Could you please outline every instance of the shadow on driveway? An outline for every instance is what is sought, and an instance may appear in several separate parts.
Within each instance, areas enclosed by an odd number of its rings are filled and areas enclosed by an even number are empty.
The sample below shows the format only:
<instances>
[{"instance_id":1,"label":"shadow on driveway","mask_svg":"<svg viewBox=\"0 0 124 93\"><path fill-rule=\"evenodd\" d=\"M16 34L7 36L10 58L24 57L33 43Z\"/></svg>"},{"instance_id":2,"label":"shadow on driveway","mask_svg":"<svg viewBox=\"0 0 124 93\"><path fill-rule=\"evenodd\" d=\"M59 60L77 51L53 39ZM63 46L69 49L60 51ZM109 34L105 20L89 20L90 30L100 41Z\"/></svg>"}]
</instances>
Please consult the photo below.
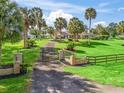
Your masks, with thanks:
<instances>
[{"instance_id":1,"label":"shadow on driveway","mask_svg":"<svg viewBox=\"0 0 124 93\"><path fill-rule=\"evenodd\" d=\"M76 76L74 76L70 73L67 73L55 70L45 69L41 67L41 69L35 68L34 70L32 79L33 79L32 89L31 93L102 93L100 92L96 92L97 88L95 85L90 84L90 82L89 81L85 79L81 79Z\"/></svg>"}]
</instances>

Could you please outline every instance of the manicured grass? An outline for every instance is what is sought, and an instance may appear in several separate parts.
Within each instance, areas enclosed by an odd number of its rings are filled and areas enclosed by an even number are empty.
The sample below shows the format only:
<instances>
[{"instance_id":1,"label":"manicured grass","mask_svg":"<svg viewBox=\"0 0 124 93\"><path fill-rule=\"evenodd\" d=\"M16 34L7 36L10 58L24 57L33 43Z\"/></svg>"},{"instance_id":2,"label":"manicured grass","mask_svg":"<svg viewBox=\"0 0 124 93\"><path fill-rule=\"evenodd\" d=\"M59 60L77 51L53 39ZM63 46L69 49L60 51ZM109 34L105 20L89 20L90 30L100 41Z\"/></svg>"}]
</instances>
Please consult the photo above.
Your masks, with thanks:
<instances>
[{"instance_id":1,"label":"manicured grass","mask_svg":"<svg viewBox=\"0 0 124 93\"><path fill-rule=\"evenodd\" d=\"M26 87L28 79L28 75L22 75L24 76L20 76L12 78L0 80L0 93L25 93L26 89L27 85Z\"/></svg>"},{"instance_id":2,"label":"manicured grass","mask_svg":"<svg viewBox=\"0 0 124 93\"><path fill-rule=\"evenodd\" d=\"M19 52L23 53L24 57L24 64L27 64L28 65L28 69L29 71L30 72L25 75L20 76L13 78L6 79L0 80L0 93L24 93L24 90L25 92L27 82L30 78L29 79L29 74L30 73L32 69L32 65L38 57L39 55L40 47L41 47L48 43L49 40L45 39L37 41L37 43L38 47L33 48L29 49L23 49L23 43L22 41L14 44L9 43L5 43L3 47L2 62L1 64L3 65L8 64L12 64L13 62L13 54L17 52L17 51L21 51Z\"/></svg>"},{"instance_id":3,"label":"manicured grass","mask_svg":"<svg viewBox=\"0 0 124 93\"><path fill-rule=\"evenodd\" d=\"M82 66L78 67L74 67L68 66L64 68L65 73L66 72L69 72L75 74L77 74L78 75L86 78L97 82L103 84L110 84L115 86L124 87L124 62L117 62L119 63L113 62L111 62L107 64L105 63L100 63L95 65L91 65L84 67Z\"/></svg>"},{"instance_id":4,"label":"manicured grass","mask_svg":"<svg viewBox=\"0 0 124 93\"><path fill-rule=\"evenodd\" d=\"M86 56L91 56L104 55L119 54L124 54L124 46L121 45L124 44L124 40L117 40L113 39L115 40L91 40L91 44L90 48L87 44L87 41L85 40L80 40L80 42L76 42L75 45L76 45L75 50L75 54L80 57L84 56L88 55ZM62 48L66 48L66 47L68 43L68 41L66 40L60 42L59 43L58 41L56 47L62 49Z\"/></svg>"},{"instance_id":5,"label":"manicured grass","mask_svg":"<svg viewBox=\"0 0 124 93\"><path fill-rule=\"evenodd\" d=\"M109 62L108 64L104 63L100 63L95 65L89 65L85 67L81 66L80 66L75 67L67 66L64 68L65 72L68 72L79 75L83 77L86 77L88 79L93 80L99 83L106 84L111 84L117 86L124 87L124 62L119 62L119 60L116 64L116 62ZM90 48L87 44L86 40L80 40L80 42L76 42L75 45L76 45L75 50L75 52L76 56L81 57L86 56L84 55L89 56L94 56L103 55L120 54L124 54L124 46L121 45L124 44L124 40L117 40L113 39L115 40L91 40L91 44ZM66 46L68 43L68 41L66 40L62 41L57 42L57 43L56 47L62 49L62 48L66 48Z\"/></svg>"}]
</instances>

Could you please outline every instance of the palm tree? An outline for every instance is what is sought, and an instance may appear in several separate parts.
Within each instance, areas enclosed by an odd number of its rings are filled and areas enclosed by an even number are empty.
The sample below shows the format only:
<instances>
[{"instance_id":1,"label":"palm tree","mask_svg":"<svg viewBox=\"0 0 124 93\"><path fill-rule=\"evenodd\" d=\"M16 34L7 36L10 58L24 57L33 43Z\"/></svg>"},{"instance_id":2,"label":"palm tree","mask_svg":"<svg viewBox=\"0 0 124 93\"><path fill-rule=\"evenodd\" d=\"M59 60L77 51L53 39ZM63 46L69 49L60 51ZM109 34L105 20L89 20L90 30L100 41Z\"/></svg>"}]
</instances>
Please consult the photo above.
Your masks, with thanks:
<instances>
[{"instance_id":1,"label":"palm tree","mask_svg":"<svg viewBox=\"0 0 124 93\"><path fill-rule=\"evenodd\" d=\"M91 25L91 20L96 18L97 13L95 9L93 8L87 8L85 12L85 17L88 21L89 19L89 26L88 35L89 33L90 35ZM88 44L90 45L90 38ZM89 35L88 36L89 39Z\"/></svg>"},{"instance_id":2,"label":"palm tree","mask_svg":"<svg viewBox=\"0 0 124 93\"><path fill-rule=\"evenodd\" d=\"M119 24L117 26L117 31L120 33L124 33L124 21L123 21L119 22Z\"/></svg>"},{"instance_id":3,"label":"palm tree","mask_svg":"<svg viewBox=\"0 0 124 93\"><path fill-rule=\"evenodd\" d=\"M59 19L58 17L54 23L54 25L57 31L61 34L61 30L67 27L67 23L66 19L65 19L61 17L59 17Z\"/></svg>"},{"instance_id":4,"label":"palm tree","mask_svg":"<svg viewBox=\"0 0 124 93\"><path fill-rule=\"evenodd\" d=\"M30 26L31 26L31 28L35 31L35 33L39 33L39 36L36 36L38 37L42 35L40 33L42 33L43 32L43 28L45 28L46 27L46 21L43 19L43 13L42 13L42 9L39 8L37 7L34 7L34 8L30 9L30 12L29 12L29 18L30 18ZM41 31L42 31L42 32ZM38 34L37 35L38 35Z\"/></svg>"},{"instance_id":5,"label":"palm tree","mask_svg":"<svg viewBox=\"0 0 124 93\"><path fill-rule=\"evenodd\" d=\"M29 10L26 8L20 8L21 13L23 17L23 22L24 26L22 27L24 27L23 32L24 44L24 48L28 48L28 42L27 44L28 39L27 41L28 37L29 23L30 23L29 20L30 22L29 17Z\"/></svg>"},{"instance_id":6,"label":"palm tree","mask_svg":"<svg viewBox=\"0 0 124 93\"><path fill-rule=\"evenodd\" d=\"M54 34L54 28L50 26L51 27L47 27L47 31L49 34L51 38L52 38L52 37Z\"/></svg>"},{"instance_id":7,"label":"palm tree","mask_svg":"<svg viewBox=\"0 0 124 93\"><path fill-rule=\"evenodd\" d=\"M96 27L96 34L101 35L109 35L109 33L107 31L106 27L102 26L104 25L98 24Z\"/></svg>"},{"instance_id":8,"label":"palm tree","mask_svg":"<svg viewBox=\"0 0 124 93\"><path fill-rule=\"evenodd\" d=\"M109 35L111 38L116 36L117 34L116 27L117 29L117 23L112 22L107 26L107 30L109 34Z\"/></svg>"},{"instance_id":9,"label":"palm tree","mask_svg":"<svg viewBox=\"0 0 124 93\"><path fill-rule=\"evenodd\" d=\"M8 39L12 41L13 39L14 41L18 39L16 38L19 37L20 33L20 32L22 29L22 23L23 25L22 21L22 17L20 13L18 8L17 7L16 3L11 2L8 0L0 0L0 5L1 3L0 8L0 60L1 62L2 47L3 41L4 43L4 39Z\"/></svg>"},{"instance_id":10,"label":"palm tree","mask_svg":"<svg viewBox=\"0 0 124 93\"><path fill-rule=\"evenodd\" d=\"M70 19L70 21L67 27L67 28L69 32L69 33L74 34L72 35L76 37L75 38L78 42L78 34L83 33L81 32L85 31L85 28L84 23L77 18L73 17L74 18Z\"/></svg>"},{"instance_id":11,"label":"palm tree","mask_svg":"<svg viewBox=\"0 0 124 93\"><path fill-rule=\"evenodd\" d=\"M31 9L30 10L29 17L31 22L31 26L36 27L37 27L37 30L40 30L43 24L44 19L43 21L42 17L43 17L42 9L38 8L39 7L35 7Z\"/></svg>"}]
</instances>

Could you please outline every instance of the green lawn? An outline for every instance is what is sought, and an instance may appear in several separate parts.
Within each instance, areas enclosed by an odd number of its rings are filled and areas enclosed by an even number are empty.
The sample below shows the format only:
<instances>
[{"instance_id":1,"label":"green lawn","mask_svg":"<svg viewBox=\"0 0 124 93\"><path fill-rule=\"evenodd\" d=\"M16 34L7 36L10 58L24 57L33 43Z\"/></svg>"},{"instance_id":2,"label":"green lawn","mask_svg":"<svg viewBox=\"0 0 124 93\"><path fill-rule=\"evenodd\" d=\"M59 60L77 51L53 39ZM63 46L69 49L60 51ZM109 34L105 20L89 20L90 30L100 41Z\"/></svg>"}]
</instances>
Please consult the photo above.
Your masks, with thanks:
<instances>
[{"instance_id":1,"label":"green lawn","mask_svg":"<svg viewBox=\"0 0 124 93\"><path fill-rule=\"evenodd\" d=\"M124 87L124 62L109 62L108 64L104 63L100 63L95 65L89 65L85 67L81 66L83 67L79 66L75 67L67 66L64 68L65 72L68 72L79 75L83 77L86 77L88 79L93 80L99 83L106 84L111 84L117 86ZM113 39L115 40L93 40L91 41L91 45L92 46L88 47L86 40L80 40L80 42L76 43L75 52L76 56L81 57L86 55L91 56L103 55L118 54L124 54L124 46L121 45L124 44L124 40L117 40ZM59 42L58 41L56 47L62 49L62 48L66 48L66 46L68 42L69 41L66 40Z\"/></svg>"},{"instance_id":2,"label":"green lawn","mask_svg":"<svg viewBox=\"0 0 124 93\"><path fill-rule=\"evenodd\" d=\"M85 67L81 66L83 67L79 66L81 67L74 67L68 66L63 69L65 70L63 71L68 72L79 75L80 76L87 78L87 79L95 81L102 84L110 84L115 86L124 87L124 62L120 62L116 63L115 62L111 62L107 64L105 63L101 63L94 65L90 65Z\"/></svg>"},{"instance_id":3,"label":"green lawn","mask_svg":"<svg viewBox=\"0 0 124 93\"><path fill-rule=\"evenodd\" d=\"M2 65L9 64L13 63L13 54L17 52L18 51L22 52L24 55L24 64L28 64L29 66L28 68L29 72L32 70L32 65L38 57L39 53L39 51L40 47L41 47L48 43L49 40L45 39L38 41L37 42L38 47L30 49L23 49L23 43L22 41L15 44L7 43L4 44L3 48L2 63L1 63ZM30 79L29 76L30 73L27 73L26 75L19 76L15 78L12 78L0 80L0 93L24 93L27 83L28 80Z\"/></svg>"},{"instance_id":4,"label":"green lawn","mask_svg":"<svg viewBox=\"0 0 124 93\"><path fill-rule=\"evenodd\" d=\"M85 40L80 40L80 42L76 42L75 46L76 44L75 51L76 49L75 54L80 57L87 55L88 56L106 55L115 54L119 54L119 53L123 54L124 52L124 46L121 45L124 44L124 40L91 40L91 44L90 48L87 44L87 41ZM66 48L66 46L68 43L68 41L66 40L60 42L59 43L58 41L56 47L62 49L62 48Z\"/></svg>"}]
</instances>

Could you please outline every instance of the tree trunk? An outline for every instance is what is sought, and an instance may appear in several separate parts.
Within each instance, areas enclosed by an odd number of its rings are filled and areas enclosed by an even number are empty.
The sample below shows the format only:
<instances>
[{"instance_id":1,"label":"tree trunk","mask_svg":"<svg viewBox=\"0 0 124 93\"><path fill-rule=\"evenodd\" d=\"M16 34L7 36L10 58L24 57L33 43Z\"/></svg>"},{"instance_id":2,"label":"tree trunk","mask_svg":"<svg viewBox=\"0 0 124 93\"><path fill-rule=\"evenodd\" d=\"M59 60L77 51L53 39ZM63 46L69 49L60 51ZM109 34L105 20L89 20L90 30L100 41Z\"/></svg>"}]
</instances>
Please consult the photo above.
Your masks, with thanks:
<instances>
[{"instance_id":1,"label":"tree trunk","mask_svg":"<svg viewBox=\"0 0 124 93\"><path fill-rule=\"evenodd\" d=\"M59 28L60 40L62 39L62 35L61 28Z\"/></svg>"},{"instance_id":2,"label":"tree trunk","mask_svg":"<svg viewBox=\"0 0 124 93\"><path fill-rule=\"evenodd\" d=\"M76 41L78 41L78 32L76 35Z\"/></svg>"},{"instance_id":3,"label":"tree trunk","mask_svg":"<svg viewBox=\"0 0 124 93\"><path fill-rule=\"evenodd\" d=\"M28 48L27 39L27 28L25 28L24 31L24 48Z\"/></svg>"},{"instance_id":4,"label":"tree trunk","mask_svg":"<svg viewBox=\"0 0 124 93\"><path fill-rule=\"evenodd\" d=\"M2 61L2 40L4 33L4 32L1 28L0 31L0 65Z\"/></svg>"},{"instance_id":5,"label":"tree trunk","mask_svg":"<svg viewBox=\"0 0 124 93\"><path fill-rule=\"evenodd\" d=\"M90 36L91 24L91 17L89 20L89 24L88 35L88 45L90 45Z\"/></svg>"},{"instance_id":6,"label":"tree trunk","mask_svg":"<svg viewBox=\"0 0 124 93\"><path fill-rule=\"evenodd\" d=\"M91 17L89 20L89 26L88 35L90 33L91 27Z\"/></svg>"},{"instance_id":7,"label":"tree trunk","mask_svg":"<svg viewBox=\"0 0 124 93\"><path fill-rule=\"evenodd\" d=\"M50 38L52 39L52 34L50 34Z\"/></svg>"},{"instance_id":8,"label":"tree trunk","mask_svg":"<svg viewBox=\"0 0 124 93\"><path fill-rule=\"evenodd\" d=\"M74 37L74 38L76 42L77 37L76 36L76 32L73 37Z\"/></svg>"},{"instance_id":9,"label":"tree trunk","mask_svg":"<svg viewBox=\"0 0 124 93\"><path fill-rule=\"evenodd\" d=\"M28 48L28 41L27 43L28 39L28 30L29 26L28 17L24 17L24 48Z\"/></svg>"},{"instance_id":10,"label":"tree trunk","mask_svg":"<svg viewBox=\"0 0 124 93\"><path fill-rule=\"evenodd\" d=\"M0 65L2 61L2 40L0 40Z\"/></svg>"}]
</instances>

